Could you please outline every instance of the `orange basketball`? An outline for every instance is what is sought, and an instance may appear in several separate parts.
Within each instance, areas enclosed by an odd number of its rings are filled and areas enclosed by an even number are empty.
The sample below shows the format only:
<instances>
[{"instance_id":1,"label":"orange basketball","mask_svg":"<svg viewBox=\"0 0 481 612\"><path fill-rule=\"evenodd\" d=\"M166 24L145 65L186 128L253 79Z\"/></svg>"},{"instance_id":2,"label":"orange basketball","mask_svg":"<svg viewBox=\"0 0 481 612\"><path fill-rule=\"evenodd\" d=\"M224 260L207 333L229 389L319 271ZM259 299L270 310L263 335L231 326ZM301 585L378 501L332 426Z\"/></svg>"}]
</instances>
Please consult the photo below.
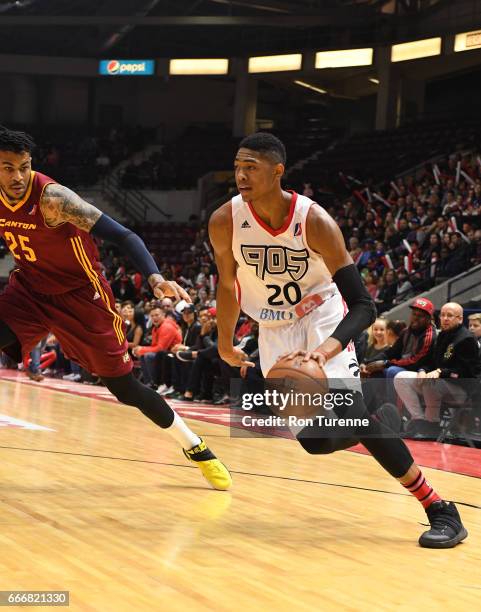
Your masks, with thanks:
<instances>
[{"instance_id":1,"label":"orange basketball","mask_svg":"<svg viewBox=\"0 0 481 612\"><path fill-rule=\"evenodd\" d=\"M313 358L303 362L303 356L291 359L283 358L276 363L267 374L266 381L266 390L283 394L283 401L279 404L270 402L270 409L277 415L283 417L294 416L304 418L310 418L319 413L322 405L322 396L329 391L328 380L324 371Z\"/></svg>"}]
</instances>

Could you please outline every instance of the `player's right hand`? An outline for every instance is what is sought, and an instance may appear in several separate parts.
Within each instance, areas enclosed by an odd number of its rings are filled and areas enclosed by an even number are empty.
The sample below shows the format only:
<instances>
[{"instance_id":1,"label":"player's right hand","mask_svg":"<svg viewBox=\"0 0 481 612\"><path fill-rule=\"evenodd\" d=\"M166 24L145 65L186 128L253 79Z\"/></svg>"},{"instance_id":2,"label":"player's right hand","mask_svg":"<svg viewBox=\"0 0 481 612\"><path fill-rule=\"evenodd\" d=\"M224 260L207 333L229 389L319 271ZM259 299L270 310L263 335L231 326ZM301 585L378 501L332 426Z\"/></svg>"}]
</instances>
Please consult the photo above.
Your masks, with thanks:
<instances>
[{"instance_id":1,"label":"player's right hand","mask_svg":"<svg viewBox=\"0 0 481 612\"><path fill-rule=\"evenodd\" d=\"M149 277L148 281L154 295L157 299L161 299L165 297L170 297L176 302L180 300L184 300L189 303L193 303L188 293L174 281L168 281L158 274L153 274Z\"/></svg>"},{"instance_id":2,"label":"player's right hand","mask_svg":"<svg viewBox=\"0 0 481 612\"><path fill-rule=\"evenodd\" d=\"M219 354L222 360L232 367L238 367L240 368L244 366L251 367L255 366L254 362L248 361L248 355L243 351L233 346L231 350L225 351L220 351L219 349Z\"/></svg>"}]
</instances>

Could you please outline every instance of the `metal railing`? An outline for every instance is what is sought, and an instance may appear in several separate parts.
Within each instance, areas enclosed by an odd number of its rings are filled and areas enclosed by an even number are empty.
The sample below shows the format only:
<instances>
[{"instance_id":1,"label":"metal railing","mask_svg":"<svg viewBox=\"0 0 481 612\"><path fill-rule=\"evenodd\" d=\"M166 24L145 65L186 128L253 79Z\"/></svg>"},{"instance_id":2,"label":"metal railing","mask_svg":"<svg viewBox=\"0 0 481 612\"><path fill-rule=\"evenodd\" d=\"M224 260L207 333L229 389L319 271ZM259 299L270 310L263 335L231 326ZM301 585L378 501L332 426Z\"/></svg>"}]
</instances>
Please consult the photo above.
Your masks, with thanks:
<instances>
[{"instance_id":1,"label":"metal railing","mask_svg":"<svg viewBox=\"0 0 481 612\"><path fill-rule=\"evenodd\" d=\"M156 212L167 220L171 218L172 214L166 212L157 204L142 192L136 189L125 189L120 184L119 175L115 173L105 177L102 186L102 195L116 208L126 217L135 222L146 222L148 211L152 210Z\"/></svg>"}]
</instances>

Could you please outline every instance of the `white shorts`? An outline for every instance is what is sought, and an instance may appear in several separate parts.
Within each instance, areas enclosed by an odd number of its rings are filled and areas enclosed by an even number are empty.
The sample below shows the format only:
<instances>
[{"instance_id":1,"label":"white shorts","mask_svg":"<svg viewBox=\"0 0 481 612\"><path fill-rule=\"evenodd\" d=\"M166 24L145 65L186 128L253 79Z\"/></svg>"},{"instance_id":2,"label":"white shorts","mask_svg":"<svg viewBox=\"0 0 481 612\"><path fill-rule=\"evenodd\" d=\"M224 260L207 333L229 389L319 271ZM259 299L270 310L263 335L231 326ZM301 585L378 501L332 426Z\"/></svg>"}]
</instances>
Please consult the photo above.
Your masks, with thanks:
<instances>
[{"instance_id":1,"label":"white shorts","mask_svg":"<svg viewBox=\"0 0 481 612\"><path fill-rule=\"evenodd\" d=\"M302 318L282 326L268 327L260 325L259 332L259 342L260 364L264 377L283 353L299 350L314 351L330 336L344 316L345 310L342 296L338 293ZM324 371L329 379L349 379L349 388L361 391L361 386L359 376L359 367L353 343L351 343L341 353L328 361L324 367ZM358 385L354 384L357 378Z\"/></svg>"}]
</instances>

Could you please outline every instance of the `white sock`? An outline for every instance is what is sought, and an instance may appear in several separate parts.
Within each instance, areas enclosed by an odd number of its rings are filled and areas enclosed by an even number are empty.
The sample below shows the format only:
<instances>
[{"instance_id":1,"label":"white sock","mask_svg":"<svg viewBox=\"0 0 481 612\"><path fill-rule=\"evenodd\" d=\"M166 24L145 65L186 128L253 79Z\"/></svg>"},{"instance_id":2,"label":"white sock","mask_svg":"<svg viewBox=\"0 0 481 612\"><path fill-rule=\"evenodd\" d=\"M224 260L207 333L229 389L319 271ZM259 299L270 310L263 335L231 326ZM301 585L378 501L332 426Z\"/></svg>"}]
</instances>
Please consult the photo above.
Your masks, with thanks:
<instances>
[{"instance_id":1,"label":"white sock","mask_svg":"<svg viewBox=\"0 0 481 612\"><path fill-rule=\"evenodd\" d=\"M166 432L170 434L173 438L179 442L185 450L189 450L201 443L201 439L193 432L189 428L180 416L174 411L174 420L171 426L165 429Z\"/></svg>"}]
</instances>

